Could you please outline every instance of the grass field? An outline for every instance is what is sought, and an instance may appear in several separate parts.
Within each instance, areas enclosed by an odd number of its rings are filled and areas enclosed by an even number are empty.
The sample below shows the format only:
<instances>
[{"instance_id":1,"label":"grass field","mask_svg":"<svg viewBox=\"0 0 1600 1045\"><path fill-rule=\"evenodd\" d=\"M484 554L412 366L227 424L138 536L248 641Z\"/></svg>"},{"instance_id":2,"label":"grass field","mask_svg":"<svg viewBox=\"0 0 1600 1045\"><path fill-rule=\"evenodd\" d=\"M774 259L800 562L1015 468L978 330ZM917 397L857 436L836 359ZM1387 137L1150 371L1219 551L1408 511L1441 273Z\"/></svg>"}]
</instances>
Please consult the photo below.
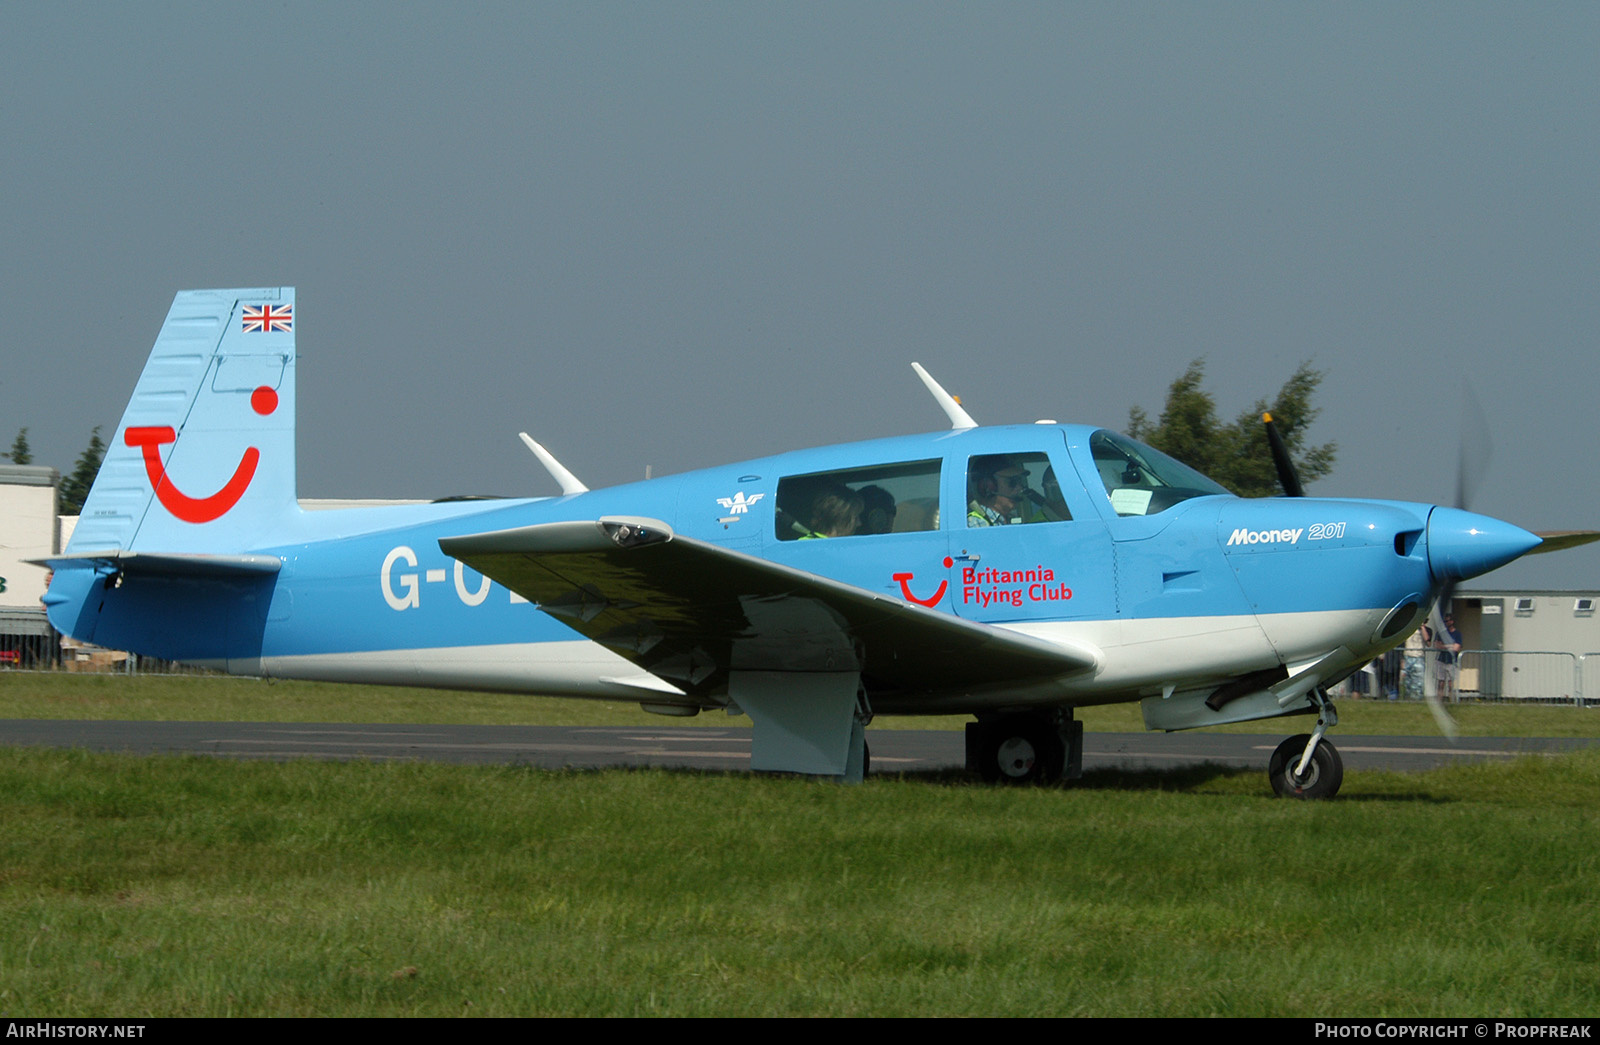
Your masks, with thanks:
<instances>
[{"instance_id":1,"label":"grass field","mask_svg":"<svg viewBox=\"0 0 1600 1045\"><path fill-rule=\"evenodd\" d=\"M1599 753L1403 776L1363 772L1332 803L1308 804L1263 798L1257 773L1094 774L1072 789L992 789L952 775L878 779L858 788L787 778L666 771L575 773L404 763L255 763L0 749L6 825L0 851L0 1010L9 1015L1102 1015L1592 1015L1600 1005L1600 905L1596 901Z\"/></svg>"},{"instance_id":2,"label":"grass field","mask_svg":"<svg viewBox=\"0 0 1600 1045\"><path fill-rule=\"evenodd\" d=\"M1257 771L1094 773L1068 789L991 789L956 773L876 778L857 788L799 779L680 771L561 772L412 763L260 763L0 748L0 1014L12 1016L299 1015L1592 1015L1600 1006L1600 752L1409 774L1353 773L1338 801L1307 804L1266 798ZM577 702L231 680L74 678L0 675L0 717L450 721L621 721L638 709ZM1341 732L1429 732L1425 708L1343 704ZM1538 726L1522 735L1589 735L1595 711L1473 708ZM1138 729L1136 717L1112 708L1099 728Z\"/></svg>"}]
</instances>

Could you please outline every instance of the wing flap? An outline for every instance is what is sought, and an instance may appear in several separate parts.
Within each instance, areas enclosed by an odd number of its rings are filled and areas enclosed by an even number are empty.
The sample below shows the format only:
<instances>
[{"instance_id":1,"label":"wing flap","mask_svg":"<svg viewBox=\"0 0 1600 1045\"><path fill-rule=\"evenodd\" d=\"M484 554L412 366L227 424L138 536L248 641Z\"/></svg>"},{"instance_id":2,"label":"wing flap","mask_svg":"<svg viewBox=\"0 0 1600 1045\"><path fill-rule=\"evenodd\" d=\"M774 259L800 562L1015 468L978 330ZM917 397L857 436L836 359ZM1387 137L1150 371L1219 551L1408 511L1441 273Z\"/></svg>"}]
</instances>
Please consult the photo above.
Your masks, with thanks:
<instances>
[{"instance_id":1,"label":"wing flap","mask_svg":"<svg viewBox=\"0 0 1600 1045\"><path fill-rule=\"evenodd\" d=\"M679 534L659 520L614 516L592 521L555 523L441 539L441 550L525 597L581 633L695 693L723 686L728 671L859 671L871 691L947 692L1094 672L1101 661L1097 650L1070 647L953 616Z\"/></svg>"}]
</instances>

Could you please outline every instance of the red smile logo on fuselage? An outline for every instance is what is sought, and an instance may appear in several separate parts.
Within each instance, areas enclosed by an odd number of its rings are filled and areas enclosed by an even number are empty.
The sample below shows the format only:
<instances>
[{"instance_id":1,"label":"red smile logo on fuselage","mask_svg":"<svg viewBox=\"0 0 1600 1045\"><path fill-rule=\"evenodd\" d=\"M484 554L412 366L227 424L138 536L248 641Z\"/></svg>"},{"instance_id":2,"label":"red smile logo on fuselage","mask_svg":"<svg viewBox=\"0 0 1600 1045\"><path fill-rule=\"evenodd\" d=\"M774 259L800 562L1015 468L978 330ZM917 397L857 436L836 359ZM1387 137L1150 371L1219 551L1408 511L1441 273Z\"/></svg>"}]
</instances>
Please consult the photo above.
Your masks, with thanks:
<instances>
[{"instance_id":1,"label":"red smile logo on fuselage","mask_svg":"<svg viewBox=\"0 0 1600 1045\"><path fill-rule=\"evenodd\" d=\"M945 594L948 588L948 580L942 580L932 597L925 599L917 596L911 592L908 582L915 578L913 573L894 573L891 578L898 582L903 597L907 600L930 608L938 604ZM953 560L947 556L942 563L947 569L951 567Z\"/></svg>"},{"instance_id":2,"label":"red smile logo on fuselage","mask_svg":"<svg viewBox=\"0 0 1600 1045\"><path fill-rule=\"evenodd\" d=\"M214 494L201 498L191 497L178 490L168 475L160 458L159 446L176 441L176 431L170 426L129 427L123 439L128 447L140 447L148 477L160 502L178 519L195 524L210 522L222 516L236 505L253 479L261 454L256 447L247 447L230 480ZM273 388L263 385L255 389L251 396L251 407L262 416L271 414L278 407L278 396Z\"/></svg>"}]
</instances>

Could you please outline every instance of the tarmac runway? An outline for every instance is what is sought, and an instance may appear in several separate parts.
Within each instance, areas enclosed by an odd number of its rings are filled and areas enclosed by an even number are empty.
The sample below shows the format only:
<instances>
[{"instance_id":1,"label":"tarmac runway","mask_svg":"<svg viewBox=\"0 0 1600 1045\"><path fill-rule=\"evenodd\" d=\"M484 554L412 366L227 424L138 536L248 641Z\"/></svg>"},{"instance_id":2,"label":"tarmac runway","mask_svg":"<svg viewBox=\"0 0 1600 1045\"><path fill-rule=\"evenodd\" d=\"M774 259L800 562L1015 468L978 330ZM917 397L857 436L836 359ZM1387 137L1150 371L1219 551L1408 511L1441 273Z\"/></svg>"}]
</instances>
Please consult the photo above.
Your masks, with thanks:
<instances>
[{"instance_id":1,"label":"tarmac runway","mask_svg":"<svg viewBox=\"0 0 1600 1045\"><path fill-rule=\"evenodd\" d=\"M406 759L485 764L520 764L546 768L664 767L747 770L750 751L750 728L406 725L0 720L0 743L154 754L199 754L252 759ZM1132 769L1169 768L1210 764L1263 770L1282 735L1201 733L1086 733L1084 770L1113 767ZM1348 770L1377 769L1418 771L1457 762L1503 759L1527 753L1552 753L1600 744L1600 738L1462 738L1453 745L1442 737L1330 735ZM868 730L874 773L925 772L962 768L965 742L959 730Z\"/></svg>"}]
</instances>

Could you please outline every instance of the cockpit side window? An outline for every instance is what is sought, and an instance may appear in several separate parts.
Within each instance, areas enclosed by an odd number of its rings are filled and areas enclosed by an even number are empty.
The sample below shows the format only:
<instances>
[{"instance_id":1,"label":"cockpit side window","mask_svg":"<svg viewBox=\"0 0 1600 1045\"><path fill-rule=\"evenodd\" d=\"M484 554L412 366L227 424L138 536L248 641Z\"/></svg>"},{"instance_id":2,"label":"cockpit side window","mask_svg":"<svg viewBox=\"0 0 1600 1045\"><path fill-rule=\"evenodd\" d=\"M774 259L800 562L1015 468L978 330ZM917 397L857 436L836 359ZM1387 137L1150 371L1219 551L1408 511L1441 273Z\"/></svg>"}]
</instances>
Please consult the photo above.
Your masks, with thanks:
<instances>
[{"instance_id":1,"label":"cockpit side window","mask_svg":"<svg viewBox=\"0 0 1600 1045\"><path fill-rule=\"evenodd\" d=\"M940 463L939 459L862 467L785 477L779 479L775 516L776 538L781 541L819 539L934 530L939 527L938 497Z\"/></svg>"},{"instance_id":2,"label":"cockpit side window","mask_svg":"<svg viewBox=\"0 0 1600 1045\"><path fill-rule=\"evenodd\" d=\"M1072 519L1051 462L1045 453L977 455L969 459L967 490L967 524L968 528L1064 521Z\"/></svg>"},{"instance_id":3,"label":"cockpit side window","mask_svg":"<svg viewBox=\"0 0 1600 1045\"><path fill-rule=\"evenodd\" d=\"M1114 510L1121 516L1154 515L1188 499L1211 495L1233 495L1228 490L1196 470L1160 452L1126 437L1101 429L1090 437L1090 448L1094 463Z\"/></svg>"}]
</instances>

